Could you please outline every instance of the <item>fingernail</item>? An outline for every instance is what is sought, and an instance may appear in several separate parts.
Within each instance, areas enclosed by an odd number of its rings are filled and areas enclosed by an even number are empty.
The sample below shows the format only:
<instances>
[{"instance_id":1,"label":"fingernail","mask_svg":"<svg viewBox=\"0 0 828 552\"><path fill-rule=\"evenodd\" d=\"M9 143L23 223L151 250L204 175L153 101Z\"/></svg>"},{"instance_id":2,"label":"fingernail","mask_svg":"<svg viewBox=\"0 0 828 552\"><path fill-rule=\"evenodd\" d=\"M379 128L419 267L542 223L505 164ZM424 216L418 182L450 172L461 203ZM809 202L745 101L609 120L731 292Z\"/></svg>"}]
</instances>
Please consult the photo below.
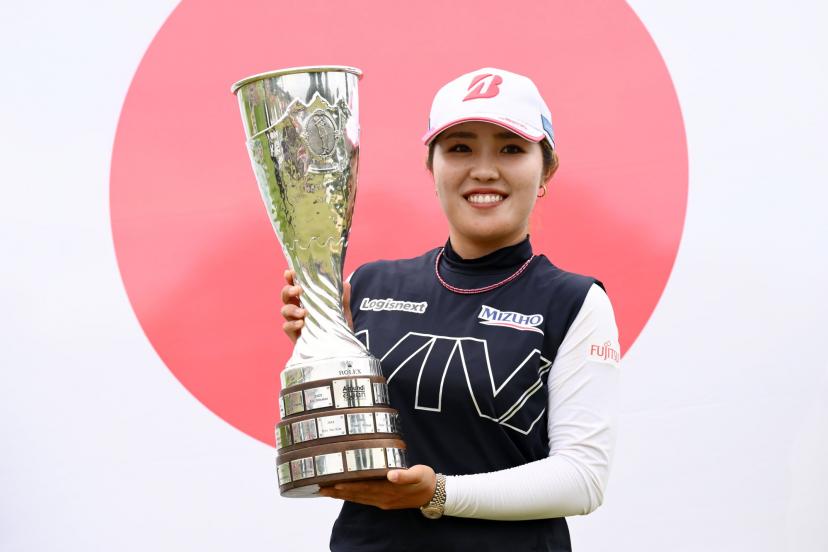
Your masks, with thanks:
<instances>
[{"instance_id":1,"label":"fingernail","mask_svg":"<svg viewBox=\"0 0 828 552\"><path fill-rule=\"evenodd\" d=\"M391 482L395 482L399 479L399 475L397 471L393 471L388 473L388 478Z\"/></svg>"}]
</instances>

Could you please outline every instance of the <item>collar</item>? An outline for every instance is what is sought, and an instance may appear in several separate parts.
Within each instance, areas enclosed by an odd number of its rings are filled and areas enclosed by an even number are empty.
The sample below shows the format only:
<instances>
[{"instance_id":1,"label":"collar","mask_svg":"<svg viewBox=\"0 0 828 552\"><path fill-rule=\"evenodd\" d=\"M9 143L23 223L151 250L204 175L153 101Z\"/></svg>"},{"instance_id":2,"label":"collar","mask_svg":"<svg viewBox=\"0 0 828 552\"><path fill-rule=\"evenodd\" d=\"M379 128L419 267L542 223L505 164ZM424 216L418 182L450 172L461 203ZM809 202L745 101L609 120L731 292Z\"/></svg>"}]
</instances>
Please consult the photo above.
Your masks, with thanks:
<instances>
[{"instance_id":1,"label":"collar","mask_svg":"<svg viewBox=\"0 0 828 552\"><path fill-rule=\"evenodd\" d=\"M479 258L471 259L465 259L461 257L453 250L450 240L447 240L440 266L455 272L484 274L489 273L497 273L517 267L533 256L533 252L528 234L524 240L516 244L499 249Z\"/></svg>"}]
</instances>

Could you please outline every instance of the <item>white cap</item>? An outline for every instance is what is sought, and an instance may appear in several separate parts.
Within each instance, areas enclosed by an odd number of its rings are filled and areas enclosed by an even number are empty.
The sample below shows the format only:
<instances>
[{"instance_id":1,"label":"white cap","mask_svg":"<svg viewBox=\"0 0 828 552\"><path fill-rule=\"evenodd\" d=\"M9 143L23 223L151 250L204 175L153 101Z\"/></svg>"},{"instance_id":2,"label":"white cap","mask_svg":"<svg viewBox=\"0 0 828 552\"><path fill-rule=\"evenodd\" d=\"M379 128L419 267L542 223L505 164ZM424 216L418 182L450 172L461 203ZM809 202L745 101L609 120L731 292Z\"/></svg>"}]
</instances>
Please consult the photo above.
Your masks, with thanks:
<instances>
[{"instance_id":1,"label":"white cap","mask_svg":"<svg viewBox=\"0 0 828 552\"><path fill-rule=\"evenodd\" d=\"M422 138L426 146L440 133L450 126L469 121L489 122L504 127L530 141L539 142L545 138L553 148L555 147L550 111L534 83L527 77L504 70L492 68L483 68L461 76L445 85L436 93L432 105L429 120L429 130Z\"/></svg>"}]
</instances>

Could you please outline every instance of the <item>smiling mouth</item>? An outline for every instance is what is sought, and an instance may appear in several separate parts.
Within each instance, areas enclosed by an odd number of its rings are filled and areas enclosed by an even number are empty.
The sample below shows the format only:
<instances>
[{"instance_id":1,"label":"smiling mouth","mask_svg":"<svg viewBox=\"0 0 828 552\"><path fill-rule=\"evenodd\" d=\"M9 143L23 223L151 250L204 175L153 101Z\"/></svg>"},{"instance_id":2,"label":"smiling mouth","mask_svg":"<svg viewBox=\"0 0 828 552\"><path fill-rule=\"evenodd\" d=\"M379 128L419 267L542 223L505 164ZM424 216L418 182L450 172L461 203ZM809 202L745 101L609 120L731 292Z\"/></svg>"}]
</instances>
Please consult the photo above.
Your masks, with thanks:
<instances>
[{"instance_id":1,"label":"smiling mouth","mask_svg":"<svg viewBox=\"0 0 828 552\"><path fill-rule=\"evenodd\" d=\"M507 196L497 193L472 193L465 196L467 201L475 205L491 205L499 203L506 199Z\"/></svg>"}]
</instances>

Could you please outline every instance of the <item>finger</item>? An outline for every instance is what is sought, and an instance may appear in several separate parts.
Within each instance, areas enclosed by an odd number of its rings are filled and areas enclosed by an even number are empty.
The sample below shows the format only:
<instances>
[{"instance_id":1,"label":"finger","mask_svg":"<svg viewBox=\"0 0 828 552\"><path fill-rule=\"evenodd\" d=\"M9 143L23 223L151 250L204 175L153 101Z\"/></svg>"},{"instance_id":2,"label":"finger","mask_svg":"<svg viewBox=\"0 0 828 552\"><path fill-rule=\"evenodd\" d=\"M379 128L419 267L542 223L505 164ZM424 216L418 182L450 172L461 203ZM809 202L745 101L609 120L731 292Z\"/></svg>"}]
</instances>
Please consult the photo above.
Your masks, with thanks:
<instances>
[{"instance_id":1,"label":"finger","mask_svg":"<svg viewBox=\"0 0 828 552\"><path fill-rule=\"evenodd\" d=\"M282 288L281 297L282 303L286 304L290 304L299 305L299 300L302 294L302 290L301 286L287 285Z\"/></svg>"},{"instance_id":2,"label":"finger","mask_svg":"<svg viewBox=\"0 0 828 552\"><path fill-rule=\"evenodd\" d=\"M338 490L334 488L330 488L323 496L363 504L374 506L381 508L386 508L398 502L397 497L383 493L358 492L353 490Z\"/></svg>"},{"instance_id":3,"label":"finger","mask_svg":"<svg viewBox=\"0 0 828 552\"><path fill-rule=\"evenodd\" d=\"M408 469L398 469L389 471L387 475L388 480L398 485L413 484L422 483L426 475L425 466L418 465Z\"/></svg>"},{"instance_id":4,"label":"finger","mask_svg":"<svg viewBox=\"0 0 828 552\"><path fill-rule=\"evenodd\" d=\"M377 493L392 490L393 486L383 479L376 479L372 480L356 481L350 482L336 483L333 488L344 491Z\"/></svg>"},{"instance_id":5,"label":"finger","mask_svg":"<svg viewBox=\"0 0 828 552\"><path fill-rule=\"evenodd\" d=\"M293 320L287 321L283 323L283 329L286 331L294 331L298 332L303 328L304 324L304 319Z\"/></svg>"},{"instance_id":6,"label":"finger","mask_svg":"<svg viewBox=\"0 0 828 552\"><path fill-rule=\"evenodd\" d=\"M286 283L290 286L296 285L295 284L295 271L291 269L286 269L284 272L284 276Z\"/></svg>"},{"instance_id":7,"label":"finger","mask_svg":"<svg viewBox=\"0 0 828 552\"><path fill-rule=\"evenodd\" d=\"M356 501L362 501L367 499L372 496L376 496L377 493L372 493L364 489L358 489L348 486L341 487L337 486L321 487L319 492L323 496L345 500Z\"/></svg>"},{"instance_id":8,"label":"finger","mask_svg":"<svg viewBox=\"0 0 828 552\"><path fill-rule=\"evenodd\" d=\"M377 502L376 500L369 496L355 496L339 491L331 491L326 494L322 495L331 498L371 506L382 507L382 503Z\"/></svg>"},{"instance_id":9,"label":"finger","mask_svg":"<svg viewBox=\"0 0 828 552\"><path fill-rule=\"evenodd\" d=\"M295 342L298 338L302 328L304 325L304 320L300 319L299 320L289 321L284 322L282 327L284 332L286 333L291 340Z\"/></svg>"},{"instance_id":10,"label":"finger","mask_svg":"<svg viewBox=\"0 0 828 552\"><path fill-rule=\"evenodd\" d=\"M290 303L283 305L280 311L281 314L285 320L290 322L292 321L304 319L307 313L305 309Z\"/></svg>"}]
</instances>

